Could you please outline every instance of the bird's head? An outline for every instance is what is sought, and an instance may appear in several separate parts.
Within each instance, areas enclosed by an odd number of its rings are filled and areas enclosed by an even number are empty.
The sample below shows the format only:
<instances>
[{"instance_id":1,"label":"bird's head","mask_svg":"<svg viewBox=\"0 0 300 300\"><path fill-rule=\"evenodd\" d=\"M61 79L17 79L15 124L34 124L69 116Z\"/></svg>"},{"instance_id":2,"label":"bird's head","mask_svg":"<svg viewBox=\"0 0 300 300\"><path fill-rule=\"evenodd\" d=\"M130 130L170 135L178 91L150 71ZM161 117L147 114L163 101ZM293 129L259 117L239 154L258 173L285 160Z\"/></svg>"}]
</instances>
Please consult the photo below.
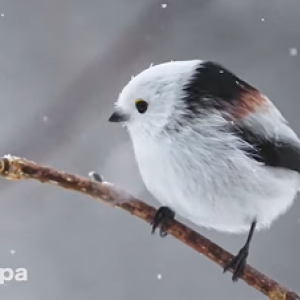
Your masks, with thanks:
<instances>
[{"instance_id":1,"label":"bird's head","mask_svg":"<svg viewBox=\"0 0 300 300\"><path fill-rule=\"evenodd\" d=\"M170 124L174 118L179 116L183 104L184 92L183 88L193 74L196 67L200 62L195 60L193 61L177 61L164 63L159 65L151 66L134 77L129 82L123 89L115 105L115 109L109 120L111 122L121 122L127 127L131 136L142 136L146 138L160 134L165 127Z\"/></svg>"}]
</instances>

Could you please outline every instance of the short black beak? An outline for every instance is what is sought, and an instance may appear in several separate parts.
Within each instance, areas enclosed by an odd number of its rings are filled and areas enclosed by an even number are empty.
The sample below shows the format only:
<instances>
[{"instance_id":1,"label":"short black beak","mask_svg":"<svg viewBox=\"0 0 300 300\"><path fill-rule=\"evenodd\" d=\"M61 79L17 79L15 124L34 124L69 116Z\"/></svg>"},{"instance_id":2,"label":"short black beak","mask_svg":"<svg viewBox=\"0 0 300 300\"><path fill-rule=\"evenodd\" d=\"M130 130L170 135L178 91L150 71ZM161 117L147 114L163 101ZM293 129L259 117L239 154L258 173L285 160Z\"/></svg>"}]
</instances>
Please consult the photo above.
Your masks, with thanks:
<instances>
[{"instance_id":1,"label":"short black beak","mask_svg":"<svg viewBox=\"0 0 300 300\"><path fill-rule=\"evenodd\" d=\"M129 117L128 115L123 113L119 111L115 111L110 117L108 120L110 122L123 122L128 121Z\"/></svg>"}]
</instances>

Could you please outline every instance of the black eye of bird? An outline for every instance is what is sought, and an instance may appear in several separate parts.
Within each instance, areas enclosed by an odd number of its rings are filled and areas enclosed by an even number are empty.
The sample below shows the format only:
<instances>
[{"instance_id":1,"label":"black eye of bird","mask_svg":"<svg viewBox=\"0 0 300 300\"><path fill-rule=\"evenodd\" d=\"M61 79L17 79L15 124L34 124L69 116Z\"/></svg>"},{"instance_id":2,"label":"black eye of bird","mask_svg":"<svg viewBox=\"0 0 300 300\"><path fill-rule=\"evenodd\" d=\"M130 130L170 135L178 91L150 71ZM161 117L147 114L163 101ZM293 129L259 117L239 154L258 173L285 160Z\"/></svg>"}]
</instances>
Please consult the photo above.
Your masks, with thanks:
<instances>
[{"instance_id":1,"label":"black eye of bird","mask_svg":"<svg viewBox=\"0 0 300 300\"><path fill-rule=\"evenodd\" d=\"M146 112L148 107L148 103L146 101L142 100L137 100L135 103L136 109L137 107L138 112L142 114Z\"/></svg>"}]
</instances>

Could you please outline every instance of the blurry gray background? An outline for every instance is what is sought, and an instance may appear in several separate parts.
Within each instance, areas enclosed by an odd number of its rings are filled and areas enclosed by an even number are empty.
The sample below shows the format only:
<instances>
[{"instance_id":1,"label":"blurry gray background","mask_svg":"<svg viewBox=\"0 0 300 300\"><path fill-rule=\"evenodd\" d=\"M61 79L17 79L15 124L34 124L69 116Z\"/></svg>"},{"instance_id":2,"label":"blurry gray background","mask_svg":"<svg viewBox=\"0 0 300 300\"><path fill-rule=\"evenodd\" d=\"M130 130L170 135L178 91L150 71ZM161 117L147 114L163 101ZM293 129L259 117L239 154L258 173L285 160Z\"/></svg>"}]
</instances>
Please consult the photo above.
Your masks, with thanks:
<instances>
[{"instance_id":1,"label":"blurry gray background","mask_svg":"<svg viewBox=\"0 0 300 300\"><path fill-rule=\"evenodd\" d=\"M107 122L115 100L124 84L135 74L153 63L197 58L216 60L262 90L276 103L297 133L300 134L299 99L300 57L295 49L300 46L300 0L184 0L161 1L155 0L0 0L0 114L1 154L11 153L84 176L91 170L96 170L135 195L153 204L158 205L145 190L138 173L128 136L123 128ZM242 282L232 284L230 274L223 275L220 268L171 237L160 239L158 235L151 236L149 225L119 210L108 208L82 195L34 182L11 182L0 180L0 267L27 267L30 281L23 283L12 281L0 286L0 298L7 300L113 299L148 300L244 299L266 299ZM255 234L248 263L300 293L300 204L298 199L292 209L275 223L270 230ZM199 231L235 254L245 241L246 235L232 236L198 228Z\"/></svg>"}]
</instances>

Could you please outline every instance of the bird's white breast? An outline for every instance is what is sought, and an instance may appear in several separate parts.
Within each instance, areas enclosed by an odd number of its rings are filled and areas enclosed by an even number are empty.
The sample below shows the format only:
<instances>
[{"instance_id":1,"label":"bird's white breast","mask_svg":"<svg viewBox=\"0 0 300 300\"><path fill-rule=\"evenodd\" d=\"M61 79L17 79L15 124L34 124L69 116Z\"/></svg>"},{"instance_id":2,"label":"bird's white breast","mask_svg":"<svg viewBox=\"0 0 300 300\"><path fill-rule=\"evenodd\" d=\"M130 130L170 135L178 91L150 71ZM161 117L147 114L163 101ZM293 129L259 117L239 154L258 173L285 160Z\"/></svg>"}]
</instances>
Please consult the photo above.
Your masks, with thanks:
<instances>
[{"instance_id":1,"label":"bird's white breast","mask_svg":"<svg viewBox=\"0 0 300 300\"><path fill-rule=\"evenodd\" d=\"M284 212L292 203L299 185L299 176L297 172L263 166L254 160L245 156L244 152L237 148L237 141L230 136L223 136L224 140L219 140L219 136L208 138L192 130L180 140L175 138L151 139L133 139L134 150L139 169L144 182L148 190L159 202L170 207L179 215L201 226L229 232L239 232L248 230L251 222L255 217L258 222L257 228L267 227L277 217Z\"/></svg>"}]
</instances>

